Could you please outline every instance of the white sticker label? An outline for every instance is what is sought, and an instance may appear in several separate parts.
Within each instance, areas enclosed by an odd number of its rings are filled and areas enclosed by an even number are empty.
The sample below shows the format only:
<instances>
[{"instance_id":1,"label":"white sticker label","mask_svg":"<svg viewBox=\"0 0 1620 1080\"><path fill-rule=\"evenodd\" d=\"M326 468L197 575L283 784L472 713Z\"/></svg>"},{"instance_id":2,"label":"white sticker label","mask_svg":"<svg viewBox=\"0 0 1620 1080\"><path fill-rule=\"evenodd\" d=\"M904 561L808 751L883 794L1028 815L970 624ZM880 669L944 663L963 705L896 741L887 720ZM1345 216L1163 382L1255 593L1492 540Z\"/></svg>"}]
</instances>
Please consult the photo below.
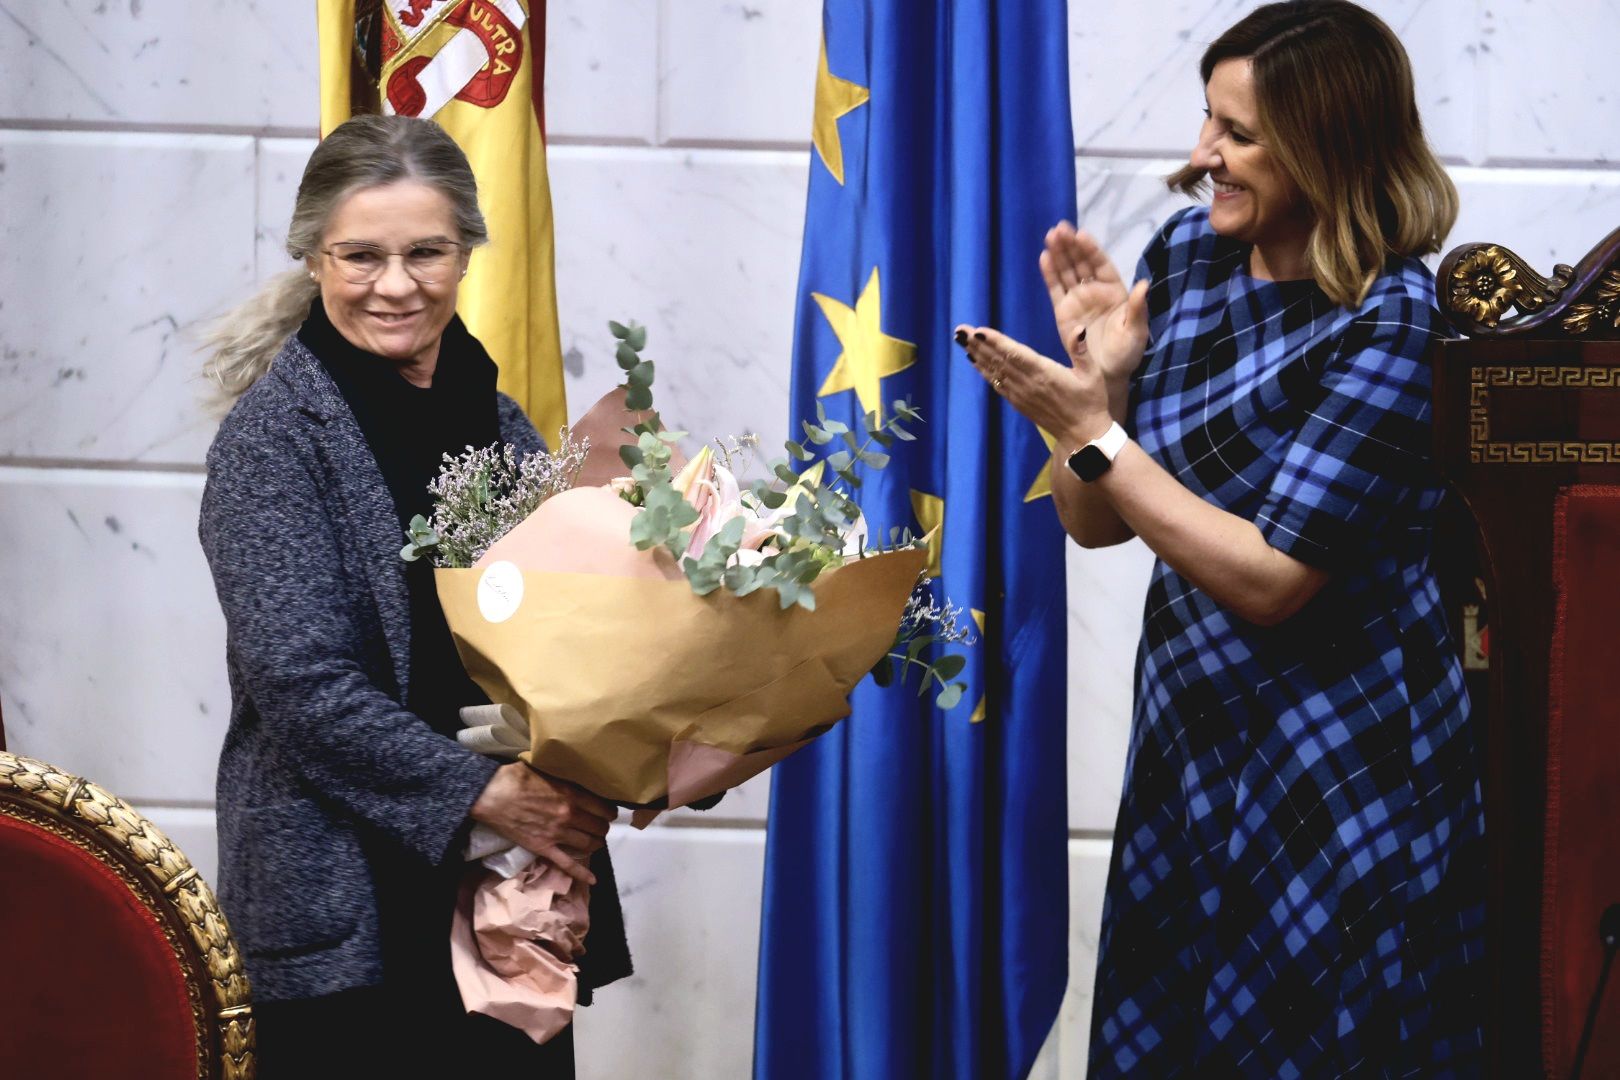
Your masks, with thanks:
<instances>
[{"instance_id":1,"label":"white sticker label","mask_svg":"<svg viewBox=\"0 0 1620 1080\"><path fill-rule=\"evenodd\" d=\"M503 623L514 614L523 600L524 582L521 570L511 561L497 561L486 567L478 583L477 598L479 609L486 620L492 623Z\"/></svg>"}]
</instances>

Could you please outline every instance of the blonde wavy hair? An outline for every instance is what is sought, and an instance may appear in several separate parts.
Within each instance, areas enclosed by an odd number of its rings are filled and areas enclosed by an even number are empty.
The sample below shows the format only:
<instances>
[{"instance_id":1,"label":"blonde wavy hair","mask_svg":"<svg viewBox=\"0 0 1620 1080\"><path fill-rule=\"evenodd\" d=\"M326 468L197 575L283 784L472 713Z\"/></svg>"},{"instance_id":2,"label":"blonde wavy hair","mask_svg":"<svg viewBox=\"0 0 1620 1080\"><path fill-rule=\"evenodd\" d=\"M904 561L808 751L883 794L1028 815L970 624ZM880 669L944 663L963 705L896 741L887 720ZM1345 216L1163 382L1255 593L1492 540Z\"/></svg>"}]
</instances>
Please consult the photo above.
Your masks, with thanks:
<instances>
[{"instance_id":1,"label":"blonde wavy hair","mask_svg":"<svg viewBox=\"0 0 1620 1080\"><path fill-rule=\"evenodd\" d=\"M1270 153L1303 194L1314 219L1306 254L1315 281L1336 304L1355 309L1365 298L1389 256L1425 255L1439 251L1458 214L1457 190L1425 140L1416 102L1410 60L1396 36L1378 17L1347 0L1290 0L1261 6L1227 30L1204 52L1199 70L1207 85L1217 64L1229 59L1251 59L1260 127ZM1202 195L1208 171L1187 165L1166 179L1171 188L1196 197Z\"/></svg>"},{"instance_id":2,"label":"blonde wavy hair","mask_svg":"<svg viewBox=\"0 0 1620 1080\"><path fill-rule=\"evenodd\" d=\"M411 178L439 190L451 203L461 243L473 247L488 241L487 226L478 205L476 180L464 154L451 137L430 120L400 116L358 115L338 126L317 145L303 172L287 233L286 250L294 260L313 260L334 209L353 192ZM210 325L203 339L210 352L202 370L219 392L218 406L225 409L263 375L287 338L301 325L320 289L306 266L273 276L255 295Z\"/></svg>"}]
</instances>

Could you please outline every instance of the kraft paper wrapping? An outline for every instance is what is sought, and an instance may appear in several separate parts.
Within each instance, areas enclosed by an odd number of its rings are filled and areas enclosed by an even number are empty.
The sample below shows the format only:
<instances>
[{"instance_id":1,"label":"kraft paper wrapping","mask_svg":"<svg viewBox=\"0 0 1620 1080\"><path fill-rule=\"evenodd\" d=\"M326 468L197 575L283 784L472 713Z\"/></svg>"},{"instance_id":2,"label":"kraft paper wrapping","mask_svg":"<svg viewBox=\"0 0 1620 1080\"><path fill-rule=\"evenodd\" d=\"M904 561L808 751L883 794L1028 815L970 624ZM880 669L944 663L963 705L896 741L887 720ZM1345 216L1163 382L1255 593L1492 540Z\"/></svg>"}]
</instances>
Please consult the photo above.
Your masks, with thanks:
<instances>
[{"instance_id":1,"label":"kraft paper wrapping","mask_svg":"<svg viewBox=\"0 0 1620 1080\"><path fill-rule=\"evenodd\" d=\"M684 579L666 580L674 568L665 552L636 552L627 539L633 508L605 489L588 487L553 497L491 550L480 568L435 570L441 603L464 666L493 702L516 708L530 728L530 745L524 761L618 803L682 805L740 784L849 713L847 695L891 646L906 601L925 564L925 551L909 550L870 557L821 574L815 585L816 610L781 609L774 591L739 598L723 590L699 598Z\"/></svg>"},{"instance_id":2,"label":"kraft paper wrapping","mask_svg":"<svg viewBox=\"0 0 1620 1080\"><path fill-rule=\"evenodd\" d=\"M463 664L496 707L472 711L463 742L503 758L527 740L523 761L619 803L680 806L733 787L776 763L849 712L847 694L887 651L927 555L919 549L878 555L821 574L815 585L816 610L781 609L775 592L696 596L666 551L637 552L627 537L636 510L608 489L588 486L554 496L492 547L475 568L435 570L441 603ZM452 963L465 1008L519 1027L538 1043L551 1038L571 1021L577 993L577 963L588 927L588 891L545 860L538 859L509 879L488 871L465 881L452 928ZM657 812L643 809L633 823L644 827Z\"/></svg>"}]
</instances>

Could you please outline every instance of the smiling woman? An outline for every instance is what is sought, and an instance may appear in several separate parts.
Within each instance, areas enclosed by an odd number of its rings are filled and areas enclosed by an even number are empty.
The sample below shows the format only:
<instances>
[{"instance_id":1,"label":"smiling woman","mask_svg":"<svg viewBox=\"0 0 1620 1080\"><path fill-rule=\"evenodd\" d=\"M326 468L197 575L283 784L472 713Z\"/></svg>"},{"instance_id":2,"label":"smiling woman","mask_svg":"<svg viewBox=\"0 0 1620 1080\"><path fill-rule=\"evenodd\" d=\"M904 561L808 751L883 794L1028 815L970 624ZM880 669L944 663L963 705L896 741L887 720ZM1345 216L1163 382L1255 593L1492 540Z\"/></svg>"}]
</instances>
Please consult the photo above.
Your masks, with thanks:
<instances>
[{"instance_id":1,"label":"smiling woman","mask_svg":"<svg viewBox=\"0 0 1620 1080\"><path fill-rule=\"evenodd\" d=\"M630 971L605 838L615 808L591 794L517 764L500 766L456 742L460 707L488 702L460 665L427 565L398 559L399 541L412 516L431 512L429 486L445 454L505 441L523 455L541 447L535 429L512 400L496 392L496 364L456 315L457 291L471 252L487 239L472 172L456 143L430 120L361 116L338 127L319 143L304 172L288 233L288 253L302 262L220 322L206 370L233 404L210 449L199 531L226 619L232 710L218 775L221 900L241 941L253 989L261 1077L506 1074L553 1080L574 1076L571 1032L537 1045L518 1029L463 1010L450 965L449 936L464 837L475 820L596 887L590 893L590 947L578 975L582 996Z\"/></svg>"},{"instance_id":2,"label":"smiling woman","mask_svg":"<svg viewBox=\"0 0 1620 1080\"><path fill-rule=\"evenodd\" d=\"M1456 214L1456 192L1422 137L1405 50L1381 20L1346 0L1297 0L1258 7L1211 44L1201 63L1207 114L1186 166L1169 183L1192 194L1212 186L1211 205L1178 212L1149 244L1130 288L1093 238L1063 222L1049 231L1040 264L1071 365L1057 363L987 328L961 327L959 339L994 390L1056 439L1052 492L1065 528L1087 548L1141 538L1156 556L1138 656L1133 729L1106 898L1093 1007L1090 1076L1473 1076L1482 1072L1483 824L1478 756L1464 683L1431 565L1435 517L1445 492L1433 467L1428 349L1444 326L1421 255L1437 251Z\"/></svg>"}]
</instances>

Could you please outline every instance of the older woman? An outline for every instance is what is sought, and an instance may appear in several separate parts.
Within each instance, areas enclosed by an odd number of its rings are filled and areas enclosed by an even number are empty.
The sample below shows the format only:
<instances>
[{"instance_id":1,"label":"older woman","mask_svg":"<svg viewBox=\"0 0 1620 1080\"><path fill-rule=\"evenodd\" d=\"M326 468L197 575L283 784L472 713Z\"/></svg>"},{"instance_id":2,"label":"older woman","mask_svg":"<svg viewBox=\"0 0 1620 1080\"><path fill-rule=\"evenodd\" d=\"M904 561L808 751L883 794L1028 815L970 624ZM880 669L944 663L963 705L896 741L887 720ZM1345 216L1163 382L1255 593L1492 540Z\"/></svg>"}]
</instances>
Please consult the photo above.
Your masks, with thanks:
<instances>
[{"instance_id":1,"label":"older woman","mask_svg":"<svg viewBox=\"0 0 1620 1080\"><path fill-rule=\"evenodd\" d=\"M963 327L959 336L992 388L1057 439L1053 486L1064 527L1085 547L1140 537L1156 555L1138 661L1135 713L1101 935L1091 1042L1091 1076L1459 1076L1481 1069L1482 817L1475 732L1429 557L1441 487L1431 463L1429 344L1443 332L1430 275L1416 257L1437 250L1455 216L1456 192L1423 140L1405 51L1382 21L1344 0L1304 0L1260 6L1212 43L1202 60L1207 115L1188 167L1170 180L1185 191L1212 183L1212 205L1176 213L1148 247L1131 290L1091 238L1062 224L1049 233L1041 263L1072 366L1056 363L991 330Z\"/></svg>"},{"instance_id":2,"label":"older woman","mask_svg":"<svg viewBox=\"0 0 1620 1080\"><path fill-rule=\"evenodd\" d=\"M584 991L629 973L628 957L604 839L615 810L601 799L518 764L498 766L455 742L459 707L485 700L459 664L425 563L407 565L398 558L405 522L430 509L427 488L444 453L503 440L527 453L541 447L536 431L513 401L497 393L495 364L454 313L470 250L487 239L471 170L455 143L431 121L364 116L343 124L320 143L304 171L288 233L288 251L303 264L221 321L208 371L235 402L210 449L200 531L227 623L232 712L219 767L218 806L222 899L243 946L253 987L262 1077L421 1075L442 1064L454 1075L511 1064L541 1079L574 1076L570 1033L537 1047L516 1029L463 1012L450 969L448 938L464 833L477 820L594 885Z\"/></svg>"}]
</instances>

